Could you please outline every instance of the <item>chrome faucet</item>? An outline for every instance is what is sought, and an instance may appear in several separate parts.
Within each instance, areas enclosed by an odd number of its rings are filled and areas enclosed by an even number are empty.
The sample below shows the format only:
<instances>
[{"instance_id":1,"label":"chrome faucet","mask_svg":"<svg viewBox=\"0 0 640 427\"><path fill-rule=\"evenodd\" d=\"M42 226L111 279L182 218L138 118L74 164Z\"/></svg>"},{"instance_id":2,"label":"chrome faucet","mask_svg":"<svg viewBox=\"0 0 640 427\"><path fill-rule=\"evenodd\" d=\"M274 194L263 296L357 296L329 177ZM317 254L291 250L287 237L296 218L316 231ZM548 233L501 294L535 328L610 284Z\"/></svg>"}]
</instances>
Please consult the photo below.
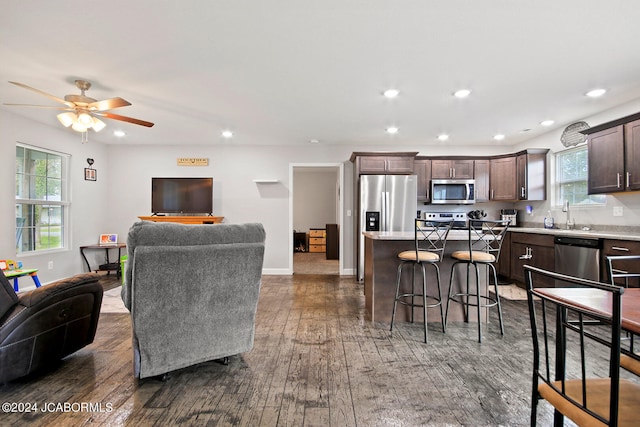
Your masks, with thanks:
<instances>
[{"instance_id":1,"label":"chrome faucet","mask_svg":"<svg viewBox=\"0 0 640 427\"><path fill-rule=\"evenodd\" d=\"M571 218L569 201L565 200L562 210L564 212L566 212L566 229L570 230L573 229L575 224L572 218Z\"/></svg>"}]
</instances>

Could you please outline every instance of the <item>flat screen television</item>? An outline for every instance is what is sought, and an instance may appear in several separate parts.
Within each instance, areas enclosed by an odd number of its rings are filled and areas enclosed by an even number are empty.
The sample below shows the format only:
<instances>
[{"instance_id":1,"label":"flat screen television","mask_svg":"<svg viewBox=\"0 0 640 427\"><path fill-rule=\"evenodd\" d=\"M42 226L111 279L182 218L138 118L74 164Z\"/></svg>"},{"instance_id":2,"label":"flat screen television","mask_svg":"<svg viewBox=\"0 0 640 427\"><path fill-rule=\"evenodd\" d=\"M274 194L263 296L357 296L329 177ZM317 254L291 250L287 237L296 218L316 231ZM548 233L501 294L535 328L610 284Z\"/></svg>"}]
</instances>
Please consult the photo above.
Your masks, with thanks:
<instances>
[{"instance_id":1,"label":"flat screen television","mask_svg":"<svg viewBox=\"0 0 640 427\"><path fill-rule=\"evenodd\" d=\"M152 214L212 214L213 210L213 178L154 178L152 180Z\"/></svg>"}]
</instances>

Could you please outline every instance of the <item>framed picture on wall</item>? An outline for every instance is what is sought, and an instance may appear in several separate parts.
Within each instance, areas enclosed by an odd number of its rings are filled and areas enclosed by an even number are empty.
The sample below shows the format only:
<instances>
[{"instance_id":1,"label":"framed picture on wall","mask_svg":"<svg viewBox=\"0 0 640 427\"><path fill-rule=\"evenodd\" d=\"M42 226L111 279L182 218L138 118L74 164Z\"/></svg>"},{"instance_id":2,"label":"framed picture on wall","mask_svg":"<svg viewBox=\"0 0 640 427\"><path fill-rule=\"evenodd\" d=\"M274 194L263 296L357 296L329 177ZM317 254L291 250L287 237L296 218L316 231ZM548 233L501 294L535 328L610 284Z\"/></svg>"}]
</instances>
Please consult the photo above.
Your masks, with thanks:
<instances>
[{"instance_id":1,"label":"framed picture on wall","mask_svg":"<svg viewBox=\"0 0 640 427\"><path fill-rule=\"evenodd\" d=\"M84 179L87 180L92 181L96 181L97 179L97 170L90 168L84 168Z\"/></svg>"}]
</instances>

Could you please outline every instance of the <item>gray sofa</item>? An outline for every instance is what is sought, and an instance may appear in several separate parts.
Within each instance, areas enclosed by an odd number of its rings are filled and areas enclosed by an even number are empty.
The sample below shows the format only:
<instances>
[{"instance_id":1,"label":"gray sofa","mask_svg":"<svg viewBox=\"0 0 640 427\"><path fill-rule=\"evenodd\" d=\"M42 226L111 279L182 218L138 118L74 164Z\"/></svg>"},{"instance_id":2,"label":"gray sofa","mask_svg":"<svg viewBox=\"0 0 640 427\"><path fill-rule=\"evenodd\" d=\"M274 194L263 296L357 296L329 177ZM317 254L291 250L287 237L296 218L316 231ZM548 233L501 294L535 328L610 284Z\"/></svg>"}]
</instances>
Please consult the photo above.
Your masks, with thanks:
<instances>
[{"instance_id":1,"label":"gray sofa","mask_svg":"<svg viewBox=\"0 0 640 427\"><path fill-rule=\"evenodd\" d=\"M256 310L260 288L264 251L265 232L261 224L220 224L190 225L142 221L134 224L129 231L127 243L128 255L122 298L131 315L133 342L134 375L139 378L158 376L202 362L219 359L249 351L253 347Z\"/></svg>"}]
</instances>

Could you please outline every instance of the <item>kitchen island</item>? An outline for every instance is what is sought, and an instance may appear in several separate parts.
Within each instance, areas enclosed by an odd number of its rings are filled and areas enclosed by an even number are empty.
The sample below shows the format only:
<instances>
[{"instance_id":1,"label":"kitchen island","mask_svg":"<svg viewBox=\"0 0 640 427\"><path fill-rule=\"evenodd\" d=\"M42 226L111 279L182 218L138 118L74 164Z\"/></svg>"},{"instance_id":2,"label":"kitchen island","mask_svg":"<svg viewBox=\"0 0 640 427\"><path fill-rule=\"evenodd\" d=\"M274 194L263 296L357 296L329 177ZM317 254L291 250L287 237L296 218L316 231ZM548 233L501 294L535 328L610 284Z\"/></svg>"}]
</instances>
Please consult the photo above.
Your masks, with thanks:
<instances>
[{"instance_id":1,"label":"kitchen island","mask_svg":"<svg viewBox=\"0 0 640 427\"><path fill-rule=\"evenodd\" d=\"M414 249L414 232L364 232L365 242L364 283L365 304L367 312L367 321L390 323L394 303L397 270L399 263L397 256L401 251ZM451 269L453 262L449 255L454 251L468 249L468 230L453 230L449 233L444 257L439 265L444 309L446 307ZM427 277L427 295L437 295L437 284L435 270L432 266L426 265ZM451 302L448 323L463 320L463 305ZM410 320L410 307L398 303L396 315L396 322L405 322ZM454 289L462 289L457 287L462 283L466 283L466 268L462 266L457 268L455 276ZM411 268L404 269L401 285L401 290L407 291L411 289ZM482 294L486 295L487 281L486 267L480 267L480 283ZM439 308L428 308L428 322L440 322ZM414 311L414 322L423 322L422 309L417 307ZM476 321L477 315L475 307L470 307L469 321ZM416 284L421 288L421 272L419 267L416 271ZM482 318L486 319L486 307L481 314ZM475 277L471 277L472 285L475 281ZM434 303L431 299L428 304ZM475 273L472 267L471 272Z\"/></svg>"}]
</instances>

